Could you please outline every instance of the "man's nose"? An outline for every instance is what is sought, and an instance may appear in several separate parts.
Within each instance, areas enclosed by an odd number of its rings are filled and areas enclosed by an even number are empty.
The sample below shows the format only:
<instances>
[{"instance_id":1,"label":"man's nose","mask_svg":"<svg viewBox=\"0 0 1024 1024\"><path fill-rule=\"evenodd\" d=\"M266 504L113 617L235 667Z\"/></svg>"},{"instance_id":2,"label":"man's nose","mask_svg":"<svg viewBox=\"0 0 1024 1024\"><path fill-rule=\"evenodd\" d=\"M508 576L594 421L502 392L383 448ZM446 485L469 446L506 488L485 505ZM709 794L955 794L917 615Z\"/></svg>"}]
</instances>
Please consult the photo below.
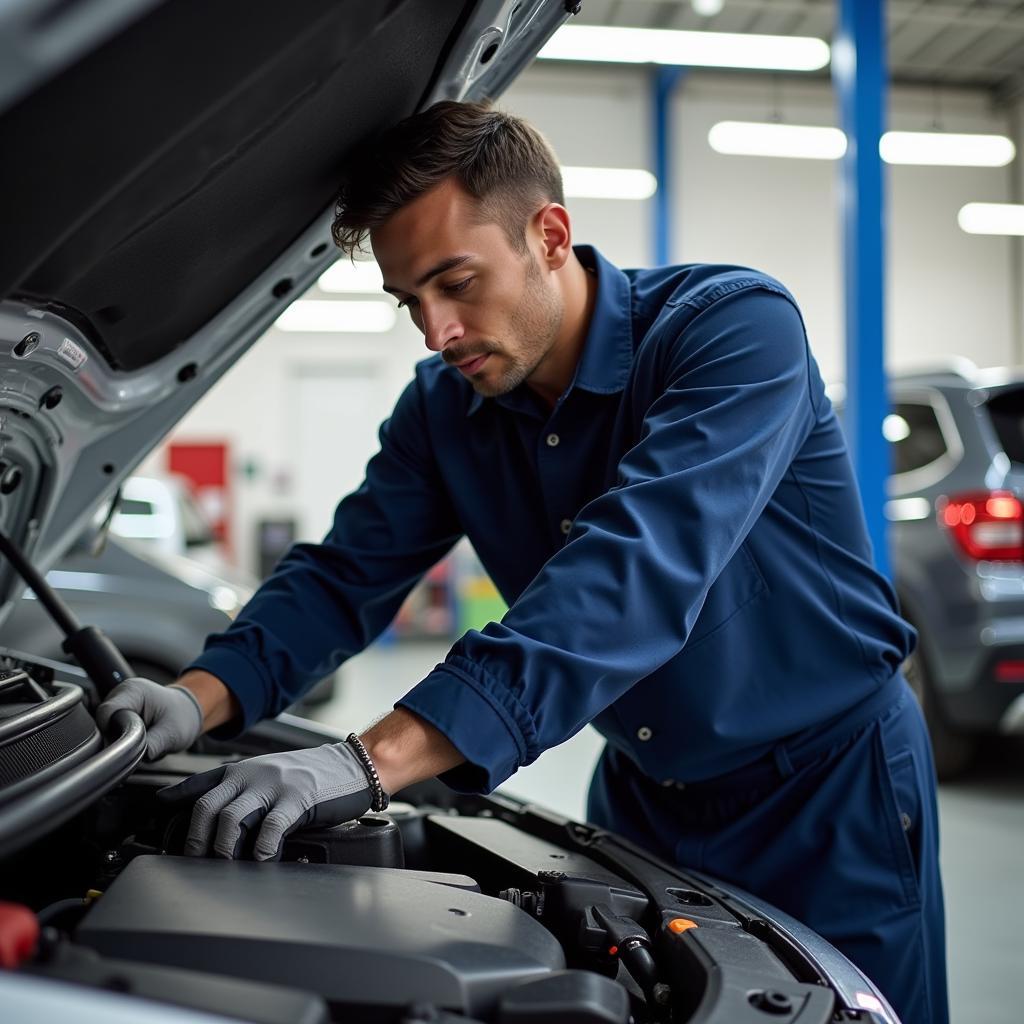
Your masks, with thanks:
<instances>
[{"instance_id":1,"label":"man's nose","mask_svg":"<svg viewBox=\"0 0 1024 1024\"><path fill-rule=\"evenodd\" d=\"M426 347L435 352L440 352L450 343L462 337L464 333L463 326L448 304L429 307L421 304L423 330Z\"/></svg>"}]
</instances>

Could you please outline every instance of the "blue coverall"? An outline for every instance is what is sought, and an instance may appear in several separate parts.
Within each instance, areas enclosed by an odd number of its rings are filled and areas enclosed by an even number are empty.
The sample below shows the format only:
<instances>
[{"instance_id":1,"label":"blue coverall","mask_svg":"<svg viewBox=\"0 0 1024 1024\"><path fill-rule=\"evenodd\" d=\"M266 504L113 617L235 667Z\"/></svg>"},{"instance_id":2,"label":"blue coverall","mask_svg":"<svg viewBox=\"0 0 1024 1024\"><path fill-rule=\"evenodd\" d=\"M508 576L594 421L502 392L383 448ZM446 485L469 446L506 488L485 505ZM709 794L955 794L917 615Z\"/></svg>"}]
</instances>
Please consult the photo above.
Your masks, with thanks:
<instances>
[{"instance_id":1,"label":"blue coverall","mask_svg":"<svg viewBox=\"0 0 1024 1024\"><path fill-rule=\"evenodd\" d=\"M746 268L705 264L623 272L585 245L576 254L599 278L595 310L575 377L552 411L526 386L488 400L436 356L423 362L386 422L362 487L342 501L322 544L296 544L226 633L212 637L193 666L216 674L238 698L243 714L234 731L281 710L383 631L419 577L466 534L510 608L503 620L466 634L437 667L399 702L446 734L467 760L442 778L459 790L487 792L591 721L608 741L590 790L589 817L674 860L734 882L801 919L841 949L877 983L906 1022L945 1022L944 922L937 858L937 819L930 749L919 711L898 670L915 637L897 611L892 587L875 569L848 453L792 297L776 280Z\"/></svg>"}]
</instances>

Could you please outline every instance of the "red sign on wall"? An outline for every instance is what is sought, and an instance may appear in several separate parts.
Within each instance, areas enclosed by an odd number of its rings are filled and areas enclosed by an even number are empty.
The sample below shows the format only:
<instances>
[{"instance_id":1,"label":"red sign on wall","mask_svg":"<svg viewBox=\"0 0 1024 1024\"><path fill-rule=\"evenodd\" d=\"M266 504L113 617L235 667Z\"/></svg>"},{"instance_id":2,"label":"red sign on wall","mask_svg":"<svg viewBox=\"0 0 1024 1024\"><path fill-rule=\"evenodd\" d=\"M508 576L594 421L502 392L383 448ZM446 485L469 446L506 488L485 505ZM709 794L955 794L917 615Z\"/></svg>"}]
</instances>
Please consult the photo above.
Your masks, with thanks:
<instances>
[{"instance_id":1,"label":"red sign on wall","mask_svg":"<svg viewBox=\"0 0 1024 1024\"><path fill-rule=\"evenodd\" d=\"M170 443L167 449L168 470L190 481L193 494L206 515L217 539L230 549L231 496L230 492L229 449L226 443Z\"/></svg>"}]
</instances>

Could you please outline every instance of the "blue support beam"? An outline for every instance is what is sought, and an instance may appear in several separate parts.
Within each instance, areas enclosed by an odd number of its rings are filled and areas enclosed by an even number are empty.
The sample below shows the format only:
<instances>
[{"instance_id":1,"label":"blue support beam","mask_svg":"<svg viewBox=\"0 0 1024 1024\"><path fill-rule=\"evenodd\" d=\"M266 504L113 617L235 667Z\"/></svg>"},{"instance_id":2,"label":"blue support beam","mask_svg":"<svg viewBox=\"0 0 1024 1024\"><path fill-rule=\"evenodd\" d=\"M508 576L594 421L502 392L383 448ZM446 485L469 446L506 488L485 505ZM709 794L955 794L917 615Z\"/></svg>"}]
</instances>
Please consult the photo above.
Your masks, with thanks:
<instances>
[{"instance_id":1,"label":"blue support beam","mask_svg":"<svg viewBox=\"0 0 1024 1024\"><path fill-rule=\"evenodd\" d=\"M652 211L653 216L652 233L653 246L652 266L668 265L672 260L672 222L674 189L672 160L673 134L670 113L672 95L688 68L673 66L657 66L652 70L651 87L651 104L652 120L651 135L653 147L653 172L657 180L657 190L653 198Z\"/></svg>"},{"instance_id":2,"label":"blue support beam","mask_svg":"<svg viewBox=\"0 0 1024 1024\"><path fill-rule=\"evenodd\" d=\"M841 166L841 202L844 242L846 393L844 425L864 505L877 568L889 575L889 556L884 508L891 455L881 429L888 408L884 362L884 228L885 222L883 168L878 146L884 128L887 87L885 17L885 0L839 0L838 28L832 51L832 74L837 93L841 125L849 144Z\"/></svg>"}]
</instances>

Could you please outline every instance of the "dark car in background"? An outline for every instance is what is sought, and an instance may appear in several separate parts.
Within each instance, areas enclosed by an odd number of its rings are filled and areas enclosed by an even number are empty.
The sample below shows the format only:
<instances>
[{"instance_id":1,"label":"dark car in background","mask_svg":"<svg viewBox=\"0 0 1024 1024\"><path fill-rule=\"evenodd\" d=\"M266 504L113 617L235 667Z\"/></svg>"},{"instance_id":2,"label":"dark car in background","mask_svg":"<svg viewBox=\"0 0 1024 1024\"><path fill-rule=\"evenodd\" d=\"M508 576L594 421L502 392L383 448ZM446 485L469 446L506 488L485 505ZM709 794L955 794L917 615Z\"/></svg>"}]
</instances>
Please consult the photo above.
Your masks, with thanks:
<instances>
[{"instance_id":1,"label":"dark car in background","mask_svg":"<svg viewBox=\"0 0 1024 1024\"><path fill-rule=\"evenodd\" d=\"M907 677L921 701L929 727L939 776L948 779L964 771L986 736L1024 734L1024 372L999 369L978 370L965 360L950 367L889 376L890 413L883 426L893 457L885 514L889 522L892 571L904 615L919 631L918 647L905 664Z\"/></svg>"},{"instance_id":2,"label":"dark car in background","mask_svg":"<svg viewBox=\"0 0 1024 1024\"><path fill-rule=\"evenodd\" d=\"M254 589L241 581L228 579L200 563L182 556L154 550L141 543L107 538L101 552L94 554L85 542L77 544L47 575L47 580L80 621L95 625L113 640L137 673L160 683L172 682L181 670L201 649L206 635L225 630ZM63 636L31 592L26 592L0 627L0 647L11 648L54 660L61 660Z\"/></svg>"},{"instance_id":3,"label":"dark car in background","mask_svg":"<svg viewBox=\"0 0 1024 1024\"><path fill-rule=\"evenodd\" d=\"M67 666L25 650L0 662L0 1002L4 1021L191 1024L226 1019L275 1024L369 1021L527 1024L542 1021L735 1024L771 1020L893 1022L895 1017L869 979L813 931L726 882L664 862L615 835L503 797L465 796L434 783L400 792L387 812L288 836L281 863L181 857L189 816L160 801L159 789L243 756L337 741L335 733L284 714L234 737L205 737L190 751L145 764L146 728L137 714L119 711L102 737L92 716L98 701L130 669L53 599L39 575L52 567L141 460L334 259L330 230L338 170L355 144L438 99L495 97L528 64L572 8L558 0L340 2L336 0L80 3L14 1L0 12L0 217L5 233L0 252L0 535L0 616L10 615L28 578L81 657ZM149 623L154 636L169 627L159 613Z\"/></svg>"},{"instance_id":4,"label":"dark car in background","mask_svg":"<svg viewBox=\"0 0 1024 1024\"><path fill-rule=\"evenodd\" d=\"M198 654L209 634L225 631L256 589L257 581L223 563L206 544L188 546L188 556L141 538L143 532L136 530L136 538L105 537L98 546L92 529L45 575L49 584L78 619L100 629L116 644L136 674L164 684L174 681L185 666ZM63 659L62 634L31 591L26 591L0 626L0 648L57 661ZM332 673L310 689L292 709L299 715L334 698L338 673ZM137 520L146 514L135 508L126 513Z\"/></svg>"}]
</instances>

